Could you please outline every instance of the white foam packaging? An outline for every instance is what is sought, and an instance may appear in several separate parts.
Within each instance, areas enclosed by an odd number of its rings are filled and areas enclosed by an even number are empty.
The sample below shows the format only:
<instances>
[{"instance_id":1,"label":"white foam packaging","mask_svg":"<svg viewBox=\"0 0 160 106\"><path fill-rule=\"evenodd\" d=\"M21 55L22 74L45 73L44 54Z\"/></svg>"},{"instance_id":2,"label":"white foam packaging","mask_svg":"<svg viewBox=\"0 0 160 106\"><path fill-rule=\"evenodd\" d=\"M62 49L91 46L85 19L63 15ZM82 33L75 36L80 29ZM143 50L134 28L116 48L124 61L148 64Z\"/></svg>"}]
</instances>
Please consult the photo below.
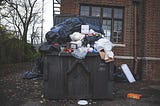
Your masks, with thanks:
<instances>
[{"instance_id":1,"label":"white foam packaging","mask_svg":"<svg viewBox=\"0 0 160 106\"><path fill-rule=\"evenodd\" d=\"M129 82L132 83L136 81L129 68L127 64L122 64L121 66L122 70L126 76Z\"/></svg>"}]
</instances>

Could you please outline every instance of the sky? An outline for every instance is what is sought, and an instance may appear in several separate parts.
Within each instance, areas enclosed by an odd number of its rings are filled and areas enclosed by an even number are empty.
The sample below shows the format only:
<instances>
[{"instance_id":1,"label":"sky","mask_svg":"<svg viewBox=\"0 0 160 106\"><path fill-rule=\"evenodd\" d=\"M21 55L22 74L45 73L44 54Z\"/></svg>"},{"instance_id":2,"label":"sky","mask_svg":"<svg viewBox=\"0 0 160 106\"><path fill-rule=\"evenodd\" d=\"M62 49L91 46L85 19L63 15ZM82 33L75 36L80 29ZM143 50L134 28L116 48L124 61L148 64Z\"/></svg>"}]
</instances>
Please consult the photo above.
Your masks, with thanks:
<instances>
[{"instance_id":1,"label":"sky","mask_svg":"<svg viewBox=\"0 0 160 106\"><path fill-rule=\"evenodd\" d=\"M44 15L43 19L44 17L43 29L44 37L45 35L48 31L49 31L52 26L53 28L53 4L52 6L53 2L52 0L44 0L44 14L43 17Z\"/></svg>"},{"instance_id":2,"label":"sky","mask_svg":"<svg viewBox=\"0 0 160 106\"><path fill-rule=\"evenodd\" d=\"M46 42L45 36L48 31L53 27L53 1L51 0L44 0L44 7L43 20L43 42ZM43 0L38 0L39 5L42 7L42 2ZM36 39L36 43L41 43L39 42L41 41L39 38L38 42L37 41ZM40 35L38 36L41 36L41 28L39 33ZM28 41L30 41L30 36L28 36ZM41 22L40 26L40 28L42 24ZM40 11L42 11L41 9Z\"/></svg>"}]
</instances>

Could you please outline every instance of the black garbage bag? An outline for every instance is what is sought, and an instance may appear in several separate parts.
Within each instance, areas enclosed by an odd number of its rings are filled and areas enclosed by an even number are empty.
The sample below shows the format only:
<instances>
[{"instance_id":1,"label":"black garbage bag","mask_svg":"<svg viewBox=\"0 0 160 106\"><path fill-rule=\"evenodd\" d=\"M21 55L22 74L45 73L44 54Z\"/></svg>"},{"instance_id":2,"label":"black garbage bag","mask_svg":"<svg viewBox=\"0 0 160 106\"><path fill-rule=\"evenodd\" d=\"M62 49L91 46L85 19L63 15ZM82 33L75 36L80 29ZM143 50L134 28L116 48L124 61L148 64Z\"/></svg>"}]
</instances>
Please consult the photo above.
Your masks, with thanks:
<instances>
[{"instance_id":1,"label":"black garbage bag","mask_svg":"<svg viewBox=\"0 0 160 106\"><path fill-rule=\"evenodd\" d=\"M91 44L89 45L94 45L95 41L99 40L99 39L103 37L99 36L86 36L84 39L83 43L84 45Z\"/></svg>"},{"instance_id":2,"label":"black garbage bag","mask_svg":"<svg viewBox=\"0 0 160 106\"><path fill-rule=\"evenodd\" d=\"M69 36L71 34L74 32L80 32L81 28L81 26L83 23L81 19L77 18L69 18L67 19L61 23L51 28L51 32L50 30L46 35L46 38L48 42L54 42L56 40L57 42L61 44L71 41L71 40Z\"/></svg>"},{"instance_id":3,"label":"black garbage bag","mask_svg":"<svg viewBox=\"0 0 160 106\"><path fill-rule=\"evenodd\" d=\"M87 23L85 24L88 25L89 25L89 29L91 29L95 31L96 32L101 33L99 34L104 34L104 31L101 26L97 26Z\"/></svg>"},{"instance_id":4,"label":"black garbage bag","mask_svg":"<svg viewBox=\"0 0 160 106\"><path fill-rule=\"evenodd\" d=\"M39 47L39 51L42 53L50 53L54 51L59 52L60 50L60 46L58 45L51 44L47 42L46 42Z\"/></svg>"},{"instance_id":5,"label":"black garbage bag","mask_svg":"<svg viewBox=\"0 0 160 106\"><path fill-rule=\"evenodd\" d=\"M113 77L115 82L128 82L127 78L121 69L116 70L113 74Z\"/></svg>"},{"instance_id":6,"label":"black garbage bag","mask_svg":"<svg viewBox=\"0 0 160 106\"><path fill-rule=\"evenodd\" d=\"M55 32L51 31L48 31L45 36L47 40L47 42L51 43L52 42L57 42L58 38L58 36Z\"/></svg>"},{"instance_id":7,"label":"black garbage bag","mask_svg":"<svg viewBox=\"0 0 160 106\"><path fill-rule=\"evenodd\" d=\"M52 31L48 31L45 36L46 38L48 43L57 43L62 44L60 45L66 44L66 43L71 41L70 37L65 37L67 38L63 37L65 38L61 37L59 37L61 36L56 33Z\"/></svg>"}]
</instances>

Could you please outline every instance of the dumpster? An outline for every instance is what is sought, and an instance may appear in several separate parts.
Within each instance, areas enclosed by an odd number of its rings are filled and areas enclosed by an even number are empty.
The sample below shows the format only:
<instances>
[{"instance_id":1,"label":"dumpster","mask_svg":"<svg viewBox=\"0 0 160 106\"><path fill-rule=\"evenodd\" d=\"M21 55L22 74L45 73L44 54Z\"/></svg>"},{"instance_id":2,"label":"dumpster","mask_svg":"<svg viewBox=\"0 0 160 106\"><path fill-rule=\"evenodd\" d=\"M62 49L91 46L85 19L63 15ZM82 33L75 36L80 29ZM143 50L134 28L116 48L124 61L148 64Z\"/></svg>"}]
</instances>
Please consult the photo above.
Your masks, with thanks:
<instances>
[{"instance_id":1,"label":"dumpster","mask_svg":"<svg viewBox=\"0 0 160 106\"><path fill-rule=\"evenodd\" d=\"M113 68L113 62L106 63L101 59L100 58L99 54L88 53L85 59L78 59L74 57L70 54L69 53L65 53L51 52L53 53L46 54L44 57L44 65L43 69L44 73L44 94L45 98L50 99L113 99L113 80L112 76Z\"/></svg>"},{"instance_id":2,"label":"dumpster","mask_svg":"<svg viewBox=\"0 0 160 106\"><path fill-rule=\"evenodd\" d=\"M113 61L108 62L108 59L114 57L109 55L111 51L110 50L111 46L109 42L103 35L103 31L101 22L99 18L92 17L76 16L60 16L62 15L54 17L54 25L51 29L46 35L47 42L43 44L40 48L40 50L43 54L43 64L44 86L44 94L45 98L52 99L113 99L113 80L112 76L113 68ZM83 33L81 29L83 25L87 25L87 33ZM98 54L103 52L104 56L103 56ZM103 44L101 44L102 42L103 40Z\"/></svg>"}]
</instances>

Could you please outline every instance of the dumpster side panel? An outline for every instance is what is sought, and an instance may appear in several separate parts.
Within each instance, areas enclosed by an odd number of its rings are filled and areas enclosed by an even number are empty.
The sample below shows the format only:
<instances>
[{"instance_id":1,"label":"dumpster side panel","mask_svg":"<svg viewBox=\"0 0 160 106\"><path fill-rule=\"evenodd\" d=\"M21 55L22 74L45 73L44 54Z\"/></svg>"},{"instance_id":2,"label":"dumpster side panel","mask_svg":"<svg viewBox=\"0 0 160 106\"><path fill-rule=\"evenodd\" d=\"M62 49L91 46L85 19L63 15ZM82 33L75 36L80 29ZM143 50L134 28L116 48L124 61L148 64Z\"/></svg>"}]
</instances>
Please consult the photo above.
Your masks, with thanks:
<instances>
[{"instance_id":1,"label":"dumpster side panel","mask_svg":"<svg viewBox=\"0 0 160 106\"><path fill-rule=\"evenodd\" d=\"M103 98L108 99L113 99L113 88L112 90L113 86L113 81L108 78L113 77L111 76L110 75L110 71L109 71L111 63L107 63L107 64L103 62L99 62L99 66L97 63L97 70L95 70L94 79L93 94L94 95L93 98L98 99L105 99Z\"/></svg>"},{"instance_id":2,"label":"dumpster side panel","mask_svg":"<svg viewBox=\"0 0 160 106\"><path fill-rule=\"evenodd\" d=\"M90 85L90 72L88 72L88 70L86 66L83 65L87 64L81 60L77 59L73 58L75 57L69 56L63 56L63 60L62 62L64 65L63 69L65 73L65 97L71 99L87 98L90 97L90 87L89 89Z\"/></svg>"},{"instance_id":3,"label":"dumpster side panel","mask_svg":"<svg viewBox=\"0 0 160 106\"><path fill-rule=\"evenodd\" d=\"M66 75L67 79L67 85L68 97L71 98L84 98L89 97L89 89L90 91L89 86L90 85L89 80L90 80L89 73L84 72L84 68L79 64L78 63L74 69L73 67L73 71L69 74Z\"/></svg>"},{"instance_id":4,"label":"dumpster side panel","mask_svg":"<svg viewBox=\"0 0 160 106\"><path fill-rule=\"evenodd\" d=\"M56 56L47 56L44 63L45 64L44 67L44 94L45 94L44 96L49 99L63 99L64 95L64 73L62 69L61 70L62 64L61 66L61 61L60 57Z\"/></svg>"}]
</instances>

